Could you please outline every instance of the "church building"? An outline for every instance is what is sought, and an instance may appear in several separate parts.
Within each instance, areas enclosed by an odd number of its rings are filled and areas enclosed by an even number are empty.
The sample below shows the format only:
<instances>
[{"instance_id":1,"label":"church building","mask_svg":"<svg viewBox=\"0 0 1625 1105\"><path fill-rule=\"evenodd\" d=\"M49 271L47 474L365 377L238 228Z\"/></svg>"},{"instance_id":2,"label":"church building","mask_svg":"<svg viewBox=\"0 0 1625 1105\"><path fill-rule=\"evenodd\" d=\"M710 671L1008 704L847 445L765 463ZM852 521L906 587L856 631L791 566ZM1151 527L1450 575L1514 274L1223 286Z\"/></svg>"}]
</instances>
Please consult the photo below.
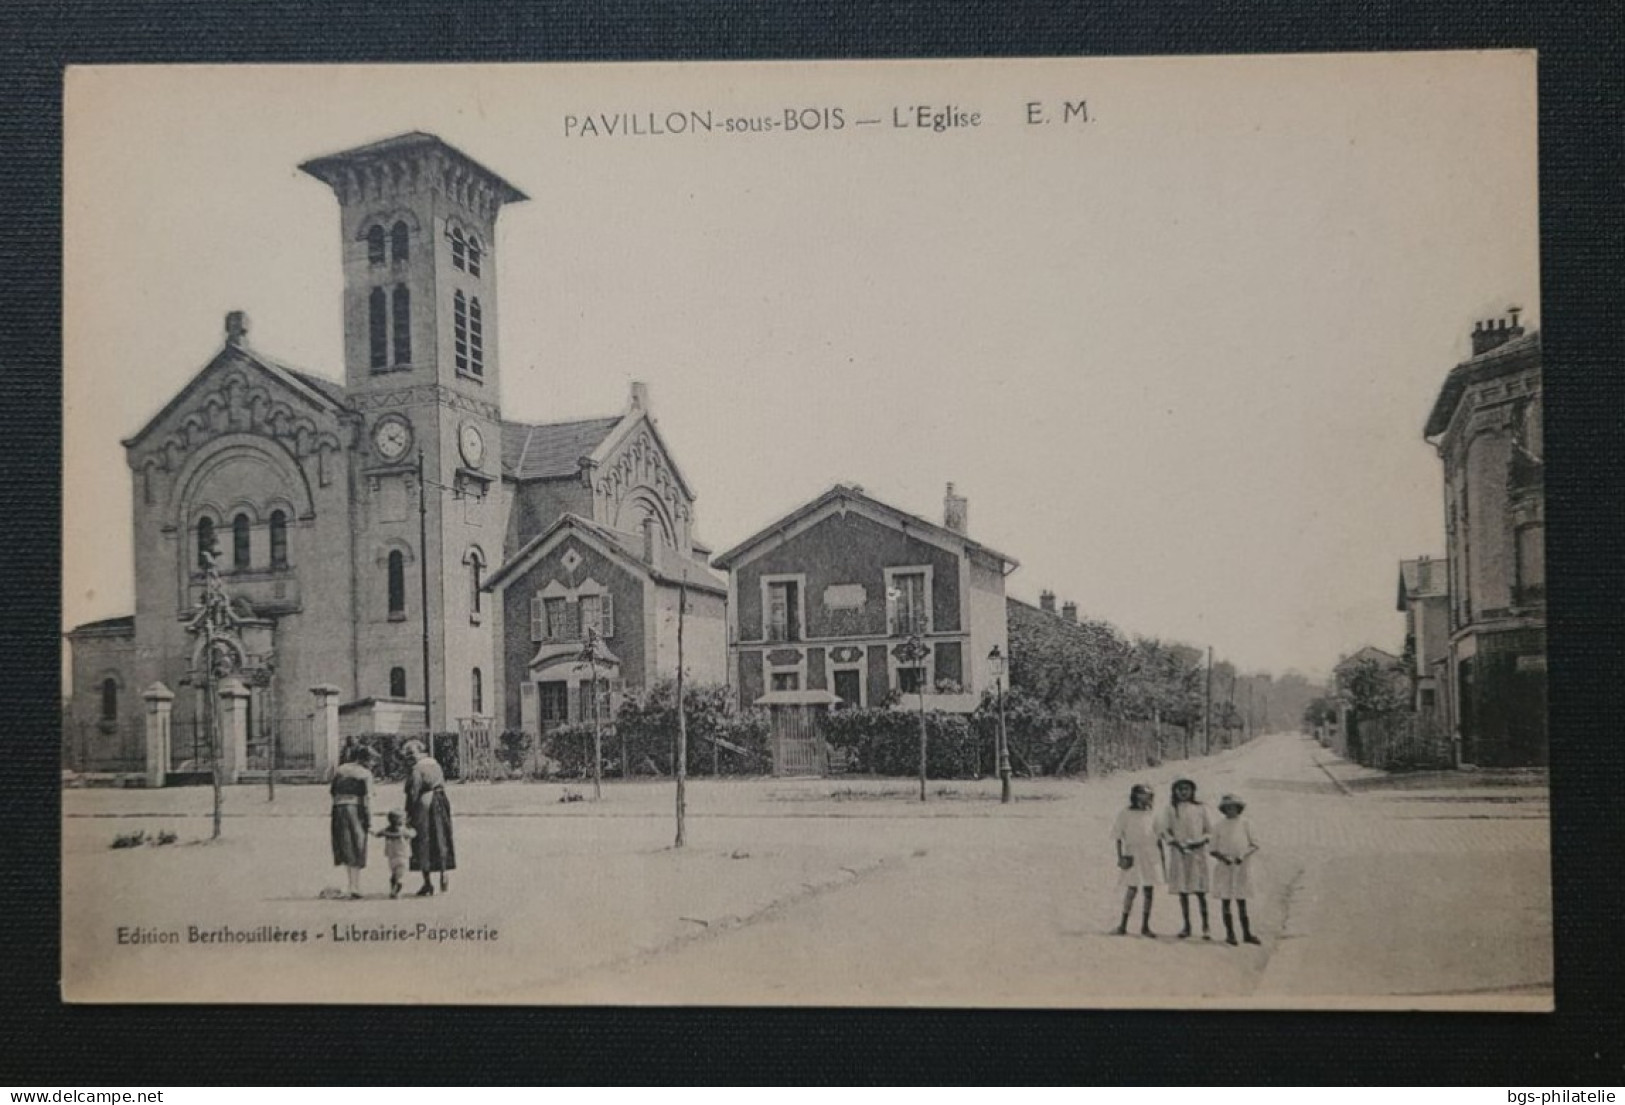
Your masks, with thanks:
<instances>
[{"instance_id":1,"label":"church building","mask_svg":"<svg viewBox=\"0 0 1625 1105\"><path fill-rule=\"evenodd\" d=\"M535 648L528 617L516 631L524 647L504 645L503 601L543 610L547 598L570 598L578 629L609 610L585 612L583 586L649 582L649 608L627 599L616 613L614 650L639 659L616 673L626 690L675 673L675 657L641 641L657 633L665 581L684 581L697 592L688 606L691 677L720 680L724 666L724 586L704 567L709 551L694 536L694 493L669 454L650 413L647 388L635 383L623 411L601 418L532 424L503 417L497 286L498 217L504 205L527 199L517 187L435 136L413 132L307 162L299 168L331 188L338 202L343 264L343 383L283 364L250 343L248 315L229 313L221 349L156 415L123 442L132 478L135 573L134 614L73 629L73 715L100 735L84 755L86 770L109 770L156 684L173 694L176 719L194 716L199 654L187 622L201 595L206 560L213 558L240 618L252 746L277 722L310 716L313 692L336 695L344 731L442 731L473 723L518 728ZM577 578L557 570L557 594L519 596L514 586L552 553L615 563Z\"/></svg>"}]
</instances>

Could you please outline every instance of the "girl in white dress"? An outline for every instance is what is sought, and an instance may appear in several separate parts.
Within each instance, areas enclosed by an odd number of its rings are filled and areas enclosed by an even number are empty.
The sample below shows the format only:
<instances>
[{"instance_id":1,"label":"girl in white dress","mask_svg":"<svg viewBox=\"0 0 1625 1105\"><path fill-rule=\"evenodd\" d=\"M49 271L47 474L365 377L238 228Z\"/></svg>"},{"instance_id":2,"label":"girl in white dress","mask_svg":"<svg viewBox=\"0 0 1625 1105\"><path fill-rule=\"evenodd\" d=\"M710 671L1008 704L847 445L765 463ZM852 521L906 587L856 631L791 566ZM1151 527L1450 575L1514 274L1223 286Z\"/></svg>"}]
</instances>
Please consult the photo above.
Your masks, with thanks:
<instances>
[{"instance_id":1,"label":"girl in white dress","mask_svg":"<svg viewBox=\"0 0 1625 1105\"><path fill-rule=\"evenodd\" d=\"M1179 893L1183 924L1179 937L1191 937L1190 895L1194 894L1198 901L1203 939L1211 939L1207 899L1209 881L1208 849L1211 833L1211 824L1207 807L1196 799L1196 784L1188 779L1180 779L1173 784L1171 801L1158 818L1158 835L1167 847L1167 875L1169 891Z\"/></svg>"},{"instance_id":2,"label":"girl in white dress","mask_svg":"<svg viewBox=\"0 0 1625 1105\"><path fill-rule=\"evenodd\" d=\"M1155 887L1160 880L1161 856L1151 809L1153 798L1151 787L1136 783L1131 789L1128 807L1117 814L1112 830L1119 871L1119 886L1124 889L1121 919L1113 934L1126 935L1136 892L1144 889L1140 933L1144 936L1155 936L1149 923Z\"/></svg>"},{"instance_id":3,"label":"girl in white dress","mask_svg":"<svg viewBox=\"0 0 1625 1105\"><path fill-rule=\"evenodd\" d=\"M1223 919L1229 945L1237 944L1230 905L1235 901L1245 944L1261 944L1260 940L1251 933L1246 901L1250 892L1250 858L1258 849L1248 822L1240 816L1246 805L1235 795L1226 795L1220 800L1218 808L1223 816L1214 831L1211 850L1218 863L1213 880L1213 891L1221 900Z\"/></svg>"}]
</instances>

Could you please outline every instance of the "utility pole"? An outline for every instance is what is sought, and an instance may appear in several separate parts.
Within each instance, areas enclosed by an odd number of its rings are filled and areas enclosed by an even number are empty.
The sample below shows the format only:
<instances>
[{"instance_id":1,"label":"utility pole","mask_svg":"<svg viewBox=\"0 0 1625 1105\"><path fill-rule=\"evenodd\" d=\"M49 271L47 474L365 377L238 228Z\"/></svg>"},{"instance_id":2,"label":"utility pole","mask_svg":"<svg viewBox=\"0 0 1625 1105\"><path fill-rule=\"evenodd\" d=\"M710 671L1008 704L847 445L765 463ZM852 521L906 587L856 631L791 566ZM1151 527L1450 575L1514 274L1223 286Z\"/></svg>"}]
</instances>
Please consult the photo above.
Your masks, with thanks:
<instances>
[{"instance_id":1,"label":"utility pole","mask_svg":"<svg viewBox=\"0 0 1625 1105\"><path fill-rule=\"evenodd\" d=\"M423 451L420 447L417 452L416 478L418 483L420 544L419 552L420 568L420 583L422 672L425 707L424 722L430 756L434 754L432 737L433 733L430 656L429 595L429 559L427 541L427 498L429 487L425 477L425 460Z\"/></svg>"},{"instance_id":2,"label":"utility pole","mask_svg":"<svg viewBox=\"0 0 1625 1105\"><path fill-rule=\"evenodd\" d=\"M1213 698L1212 693L1213 663L1213 652L1211 644L1207 650L1207 663L1204 718L1203 719L1203 755L1211 754L1211 727Z\"/></svg>"},{"instance_id":3,"label":"utility pole","mask_svg":"<svg viewBox=\"0 0 1625 1105\"><path fill-rule=\"evenodd\" d=\"M676 827L675 848L685 847L686 784L686 712L684 698L684 633L686 609L686 582L687 572L686 567L679 585L679 604L677 634L677 751L675 768L676 784Z\"/></svg>"}]
</instances>

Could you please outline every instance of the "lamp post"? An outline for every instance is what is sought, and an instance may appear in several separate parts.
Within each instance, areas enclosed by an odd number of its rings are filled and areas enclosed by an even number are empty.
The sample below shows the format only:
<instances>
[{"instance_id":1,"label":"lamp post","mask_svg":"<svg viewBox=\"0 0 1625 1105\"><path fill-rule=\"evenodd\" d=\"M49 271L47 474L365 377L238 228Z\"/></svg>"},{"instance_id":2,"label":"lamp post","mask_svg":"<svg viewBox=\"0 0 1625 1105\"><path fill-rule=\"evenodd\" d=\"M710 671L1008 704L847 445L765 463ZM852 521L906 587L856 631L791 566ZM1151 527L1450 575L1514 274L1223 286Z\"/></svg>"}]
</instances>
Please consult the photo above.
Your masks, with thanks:
<instances>
[{"instance_id":1,"label":"lamp post","mask_svg":"<svg viewBox=\"0 0 1625 1105\"><path fill-rule=\"evenodd\" d=\"M998 712L998 725L996 751L998 773L1001 785L1001 803L1008 804L1012 801L1011 784L1011 768L1005 722L1003 681L1006 661L999 646L995 645L988 655L989 667L995 678Z\"/></svg>"},{"instance_id":2,"label":"lamp post","mask_svg":"<svg viewBox=\"0 0 1625 1105\"><path fill-rule=\"evenodd\" d=\"M591 691L593 702L593 728L594 744L593 767L594 801L601 799L601 732L600 699L598 688L598 664L608 659L602 654L597 629L590 627L586 631L584 647L578 656L578 667L582 664L589 666L591 673Z\"/></svg>"},{"instance_id":3,"label":"lamp post","mask_svg":"<svg viewBox=\"0 0 1625 1105\"><path fill-rule=\"evenodd\" d=\"M919 765L920 799L923 803L927 800L927 753L928 749L924 699L925 695L925 670L922 664L919 670L918 692L919 696ZM920 665L930 655L931 649L924 643L919 634L914 633L899 647L896 656L908 665Z\"/></svg>"}]
</instances>

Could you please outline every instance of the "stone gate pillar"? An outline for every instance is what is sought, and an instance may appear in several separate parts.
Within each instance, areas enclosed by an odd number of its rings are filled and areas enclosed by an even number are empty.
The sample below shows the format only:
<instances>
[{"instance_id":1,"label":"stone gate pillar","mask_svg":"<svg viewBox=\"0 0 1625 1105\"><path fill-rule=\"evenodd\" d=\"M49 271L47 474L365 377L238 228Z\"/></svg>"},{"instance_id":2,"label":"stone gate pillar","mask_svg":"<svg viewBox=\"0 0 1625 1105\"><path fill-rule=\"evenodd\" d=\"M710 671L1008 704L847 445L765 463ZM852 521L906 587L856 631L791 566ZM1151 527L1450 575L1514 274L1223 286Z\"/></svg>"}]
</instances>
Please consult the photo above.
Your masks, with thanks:
<instances>
[{"instance_id":1,"label":"stone gate pillar","mask_svg":"<svg viewBox=\"0 0 1625 1105\"><path fill-rule=\"evenodd\" d=\"M222 747L220 751L222 782L236 784L247 765L247 732L249 689L236 678L228 677L219 684L218 690Z\"/></svg>"},{"instance_id":2,"label":"stone gate pillar","mask_svg":"<svg viewBox=\"0 0 1625 1105\"><path fill-rule=\"evenodd\" d=\"M340 692L339 688L330 684L322 684L309 688L316 702L312 720L315 771L320 781L328 781L338 764L340 747L338 705Z\"/></svg>"},{"instance_id":3,"label":"stone gate pillar","mask_svg":"<svg viewBox=\"0 0 1625 1105\"><path fill-rule=\"evenodd\" d=\"M155 682L142 695L146 705L145 722L146 735L145 750L145 775L147 787L164 787L171 758L171 723L174 694L161 682Z\"/></svg>"}]
</instances>

